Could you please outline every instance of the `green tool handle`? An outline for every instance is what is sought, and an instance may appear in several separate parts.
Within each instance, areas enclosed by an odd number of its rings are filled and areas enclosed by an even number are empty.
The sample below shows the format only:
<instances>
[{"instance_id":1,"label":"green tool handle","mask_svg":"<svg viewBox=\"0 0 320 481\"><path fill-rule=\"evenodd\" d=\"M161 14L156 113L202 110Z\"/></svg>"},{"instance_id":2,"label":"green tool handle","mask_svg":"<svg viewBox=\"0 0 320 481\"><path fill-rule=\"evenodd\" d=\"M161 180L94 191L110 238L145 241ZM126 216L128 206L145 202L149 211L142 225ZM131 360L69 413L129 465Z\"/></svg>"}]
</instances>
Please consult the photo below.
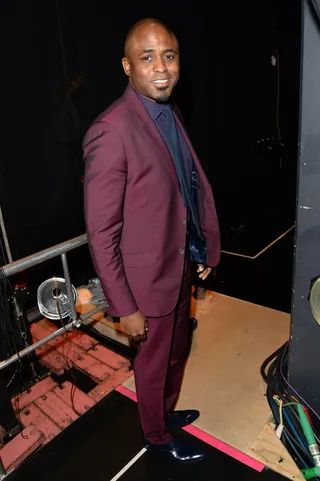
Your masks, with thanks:
<instances>
[{"instance_id":1,"label":"green tool handle","mask_svg":"<svg viewBox=\"0 0 320 481\"><path fill-rule=\"evenodd\" d=\"M320 476L320 466L316 466L316 467L304 469L301 472L304 477L306 480L310 480Z\"/></svg>"},{"instance_id":2,"label":"green tool handle","mask_svg":"<svg viewBox=\"0 0 320 481\"><path fill-rule=\"evenodd\" d=\"M299 404L298 403L297 407L302 428L306 438L308 445L315 445L316 443L315 437L307 417L301 405Z\"/></svg>"}]
</instances>

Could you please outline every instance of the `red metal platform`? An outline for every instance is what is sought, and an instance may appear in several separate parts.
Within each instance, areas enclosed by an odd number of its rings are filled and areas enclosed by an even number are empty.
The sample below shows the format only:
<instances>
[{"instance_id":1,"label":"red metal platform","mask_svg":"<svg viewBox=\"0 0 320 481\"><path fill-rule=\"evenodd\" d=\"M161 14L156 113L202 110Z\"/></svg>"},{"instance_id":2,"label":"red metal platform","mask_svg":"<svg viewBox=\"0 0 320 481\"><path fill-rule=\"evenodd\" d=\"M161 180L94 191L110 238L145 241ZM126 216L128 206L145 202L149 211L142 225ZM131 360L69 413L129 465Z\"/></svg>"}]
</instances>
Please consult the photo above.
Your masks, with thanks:
<instances>
[{"instance_id":1,"label":"red metal platform","mask_svg":"<svg viewBox=\"0 0 320 481\"><path fill-rule=\"evenodd\" d=\"M121 384L133 374L130 369L130 361L101 345L98 341L79 331L61 335L38 349L37 353L42 363L51 370L53 374L61 375L72 368L76 368L94 381L97 385L86 394L68 380L60 386L49 376L12 400L14 408L19 410L16 416L20 417L24 430L0 450L0 456L7 472L15 468L33 452L43 446L94 406L98 402ZM32 324L31 331L34 341L39 341L58 328L48 320L43 320L37 323Z\"/></svg>"}]
</instances>

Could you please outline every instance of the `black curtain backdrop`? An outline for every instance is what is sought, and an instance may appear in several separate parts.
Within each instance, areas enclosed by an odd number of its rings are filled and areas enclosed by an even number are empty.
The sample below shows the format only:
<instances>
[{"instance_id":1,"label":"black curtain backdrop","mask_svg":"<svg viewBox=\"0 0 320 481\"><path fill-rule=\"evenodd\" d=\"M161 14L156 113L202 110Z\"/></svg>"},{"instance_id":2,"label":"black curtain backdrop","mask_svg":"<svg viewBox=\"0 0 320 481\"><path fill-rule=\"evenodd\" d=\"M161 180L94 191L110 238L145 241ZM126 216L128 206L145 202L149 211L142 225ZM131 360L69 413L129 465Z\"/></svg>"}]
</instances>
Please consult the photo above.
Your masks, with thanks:
<instances>
[{"instance_id":1,"label":"black curtain backdrop","mask_svg":"<svg viewBox=\"0 0 320 481\"><path fill-rule=\"evenodd\" d=\"M297 158L298 100L299 88L300 4L298 0L246 2L231 1L213 4L203 0L190 3L174 0L164 6L161 2L139 0L112 2L98 0L0 0L1 62L1 110L0 149L1 160L0 199L14 260L84 233L81 177L83 173L81 142L83 134L97 115L123 93L127 83L121 64L125 34L132 24L145 16L154 16L166 22L178 36L180 42L182 71L176 97L191 137L214 190L222 229L228 229L232 224L263 215L263 211L274 202L286 218L294 218L295 183ZM279 158L270 158L267 152L255 152L258 139L277 136L276 103L278 88L280 93L279 121L284 148L282 155L282 173L278 172ZM70 137L70 104L66 104L64 94L68 84L77 74L83 76L84 84L72 98L79 141L68 145L60 140ZM271 66L270 59L276 48L280 59L280 83L277 85L277 69ZM51 275L58 275L58 262L37 270L39 279L45 276L43 269L51 269ZM73 254L73 268L85 275L80 265L80 254ZM275 185L280 187L275 201Z\"/></svg>"}]
</instances>

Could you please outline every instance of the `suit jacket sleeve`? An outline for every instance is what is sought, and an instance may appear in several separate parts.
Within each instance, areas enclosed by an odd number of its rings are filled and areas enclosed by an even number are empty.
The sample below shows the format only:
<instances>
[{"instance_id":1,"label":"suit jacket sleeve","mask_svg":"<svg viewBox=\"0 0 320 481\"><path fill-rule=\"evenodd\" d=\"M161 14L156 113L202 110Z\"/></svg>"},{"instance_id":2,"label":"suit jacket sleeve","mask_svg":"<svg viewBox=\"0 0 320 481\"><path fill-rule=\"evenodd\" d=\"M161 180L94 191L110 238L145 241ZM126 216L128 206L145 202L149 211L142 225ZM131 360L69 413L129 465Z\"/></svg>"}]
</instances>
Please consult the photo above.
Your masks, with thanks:
<instances>
[{"instance_id":1,"label":"suit jacket sleeve","mask_svg":"<svg viewBox=\"0 0 320 481\"><path fill-rule=\"evenodd\" d=\"M108 313L113 316L118 317L129 315L137 311L138 309L127 281L120 249L120 244L123 221L123 210L127 178L127 161L121 137L114 127L105 122L96 122L91 127L86 135L83 143L85 167L84 194L86 226L89 244L94 266L98 276L108 305Z\"/></svg>"}]
</instances>

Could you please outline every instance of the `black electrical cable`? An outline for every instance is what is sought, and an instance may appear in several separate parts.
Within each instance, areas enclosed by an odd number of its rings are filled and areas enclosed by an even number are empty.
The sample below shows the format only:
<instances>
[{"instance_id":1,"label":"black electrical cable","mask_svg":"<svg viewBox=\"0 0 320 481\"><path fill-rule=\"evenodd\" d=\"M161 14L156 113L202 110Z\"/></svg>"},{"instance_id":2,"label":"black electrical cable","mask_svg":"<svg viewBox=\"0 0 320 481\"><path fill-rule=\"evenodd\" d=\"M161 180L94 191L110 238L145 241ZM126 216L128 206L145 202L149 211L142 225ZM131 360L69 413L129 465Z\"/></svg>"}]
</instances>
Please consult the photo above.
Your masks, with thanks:
<instances>
[{"instance_id":1,"label":"black electrical cable","mask_svg":"<svg viewBox=\"0 0 320 481\"><path fill-rule=\"evenodd\" d=\"M317 15L318 20L320 23L320 0L310 0L310 2L316 15Z\"/></svg>"},{"instance_id":2,"label":"black electrical cable","mask_svg":"<svg viewBox=\"0 0 320 481\"><path fill-rule=\"evenodd\" d=\"M310 462L312 462L312 458L310 454L306 448L299 443L291 432L285 428L285 431L286 435L298 448L302 450L303 454L310 459ZM272 396L270 400L268 396L268 402L277 426L280 424L280 419L278 411L276 405L273 401ZM270 391L268 391L268 392L271 397Z\"/></svg>"},{"instance_id":3,"label":"black electrical cable","mask_svg":"<svg viewBox=\"0 0 320 481\"><path fill-rule=\"evenodd\" d=\"M280 352L277 352L277 356L272 363L269 368L265 376L268 386L269 390L279 397L284 403L288 402L288 393L286 392L286 388L283 384L282 379L280 373L279 366L282 358L282 354L281 350L286 349L286 344L280 348ZM298 433L301 438L305 437L303 431L300 425L300 420L298 414L294 408L290 407L290 415L293 418L289 420L293 425L294 428ZM267 361L270 361L270 356ZM271 403L274 402L272 398Z\"/></svg>"},{"instance_id":4,"label":"black electrical cable","mask_svg":"<svg viewBox=\"0 0 320 481\"><path fill-rule=\"evenodd\" d=\"M0 328L2 348L5 358L7 358L21 350L21 345L23 345L22 332L15 322L12 301L12 287L2 269L0 267ZM22 375L22 368L21 363L16 363L12 366L8 366L3 374L8 381L7 384L7 389L12 388L15 394L21 394L24 389L24 381ZM17 420L22 426L18 401L18 397L16 395L14 403L14 409Z\"/></svg>"},{"instance_id":5,"label":"black electrical cable","mask_svg":"<svg viewBox=\"0 0 320 481\"><path fill-rule=\"evenodd\" d=\"M7 263L7 257L3 243L1 236L1 233L0 235L0 243L1 253L3 260L4 264Z\"/></svg>"},{"instance_id":6,"label":"black electrical cable","mask_svg":"<svg viewBox=\"0 0 320 481\"><path fill-rule=\"evenodd\" d=\"M286 379L287 375L287 363L288 343L286 342L263 362L260 369L261 375L267 386L266 396L277 428L281 423L281 417L283 427L281 439L286 448L300 469L305 469L314 465L313 459L311 454L301 425L299 416L296 408L297 400ZM319 439L319 435L313 427L316 439ZM302 399L300 404L305 408ZM314 481L320 481L318 477Z\"/></svg>"}]
</instances>

